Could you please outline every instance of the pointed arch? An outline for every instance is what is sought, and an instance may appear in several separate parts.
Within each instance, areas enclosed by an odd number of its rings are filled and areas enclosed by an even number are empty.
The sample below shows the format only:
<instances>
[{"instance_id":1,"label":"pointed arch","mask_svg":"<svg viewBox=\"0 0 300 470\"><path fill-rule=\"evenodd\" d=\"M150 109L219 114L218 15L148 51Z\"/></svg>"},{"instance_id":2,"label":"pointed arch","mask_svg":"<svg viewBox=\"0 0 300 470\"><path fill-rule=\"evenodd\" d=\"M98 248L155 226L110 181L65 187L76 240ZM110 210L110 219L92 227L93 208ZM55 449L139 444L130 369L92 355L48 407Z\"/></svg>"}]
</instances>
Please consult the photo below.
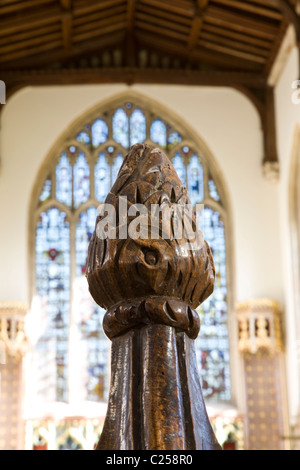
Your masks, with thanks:
<instances>
[{"instance_id":1,"label":"pointed arch","mask_svg":"<svg viewBox=\"0 0 300 470\"><path fill-rule=\"evenodd\" d=\"M234 356L228 347L235 348L233 273L232 261L233 251L231 214L228 193L220 170L213 155L197 131L193 129L171 110L144 95L130 90L103 101L76 119L61 135L50 151L41 168L32 193L30 213L30 249L31 297L36 296L35 245L36 236L35 232L36 220L44 205L64 207L63 201L56 201L57 165L65 152L73 173L71 203L66 205L66 212L70 221L70 323L77 332L77 337L82 339L82 329L78 324L74 305L74 292L85 284L78 279L78 267L76 263L77 239L80 233L82 245L80 249L81 257L88 239L83 233L90 223L88 212L90 207L95 207L103 201L99 199L99 178L103 176L107 189L112 185L121 156L126 156L129 143L139 138L151 145L161 146L171 161L175 158L185 176L187 187L192 184L196 202L205 203L205 210L207 237L216 256L217 278L215 293L199 310L203 325L198 344L199 366L202 371L204 395L220 400L230 401L233 396L231 388L230 365ZM96 374L102 374L101 382L94 381L94 394L86 395L82 386L80 399L106 399L108 379L104 377L105 373L104 359L97 369L97 360L89 348L87 339L85 349L93 359L92 364L84 366L92 371L92 378L82 365L82 376L86 378L85 389L90 390L92 386L90 380L94 380ZM85 196L74 205L74 173L80 152L84 154L83 169L88 165L89 171L83 171L83 177L89 175L89 199ZM98 324L104 313L94 305L90 304L86 329L95 343L96 331L88 326ZM64 387L72 394L73 379L69 377ZM84 300L76 298L76 302L93 302L85 296ZM136 126L131 125L133 116L139 118ZM71 355L74 342L71 337L69 351ZM105 164L97 167L100 155ZM102 345L101 357L107 356ZM46 199L42 201L40 195L44 192ZM223 332L223 337L218 336L217 330ZM116 116L123 118L115 124ZM79 264L83 270L82 259ZM207 374L208 367L212 373Z\"/></svg>"}]
</instances>

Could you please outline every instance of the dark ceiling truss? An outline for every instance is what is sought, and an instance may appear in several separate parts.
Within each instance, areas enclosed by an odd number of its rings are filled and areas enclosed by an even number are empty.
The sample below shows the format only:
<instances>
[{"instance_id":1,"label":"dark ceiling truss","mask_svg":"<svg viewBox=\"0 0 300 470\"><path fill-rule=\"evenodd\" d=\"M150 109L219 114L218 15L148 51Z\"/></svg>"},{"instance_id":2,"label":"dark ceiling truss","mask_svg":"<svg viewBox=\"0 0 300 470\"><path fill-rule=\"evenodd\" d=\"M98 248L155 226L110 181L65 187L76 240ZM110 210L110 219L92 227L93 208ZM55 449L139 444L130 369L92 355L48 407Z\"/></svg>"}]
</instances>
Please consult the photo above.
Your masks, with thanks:
<instances>
[{"instance_id":1,"label":"dark ceiling truss","mask_svg":"<svg viewBox=\"0 0 300 470\"><path fill-rule=\"evenodd\" d=\"M243 93L251 100L258 110L264 135L264 153L263 162L277 162L274 91L268 84L268 77L289 23L293 24L300 49L300 17L296 10L296 0L81 0L2 0L0 7L1 22L0 39L0 79L6 83L7 98L17 90L28 85L35 86L66 84L109 83L150 83L232 87Z\"/></svg>"}]
</instances>

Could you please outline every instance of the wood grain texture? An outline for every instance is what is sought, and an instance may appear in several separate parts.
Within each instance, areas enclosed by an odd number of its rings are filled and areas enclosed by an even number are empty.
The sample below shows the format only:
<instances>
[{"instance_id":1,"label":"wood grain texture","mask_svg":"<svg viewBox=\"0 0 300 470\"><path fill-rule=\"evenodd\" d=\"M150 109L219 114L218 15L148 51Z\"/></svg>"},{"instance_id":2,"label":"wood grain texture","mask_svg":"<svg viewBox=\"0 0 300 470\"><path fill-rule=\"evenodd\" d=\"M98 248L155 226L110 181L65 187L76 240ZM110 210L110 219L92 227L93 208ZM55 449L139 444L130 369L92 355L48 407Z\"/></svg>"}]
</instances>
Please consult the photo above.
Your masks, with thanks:
<instances>
[{"instance_id":1,"label":"wood grain texture","mask_svg":"<svg viewBox=\"0 0 300 470\"><path fill-rule=\"evenodd\" d=\"M199 333L200 321L195 308L213 292L215 272L211 250L201 236L197 237L198 244L197 249L190 249L190 240L183 234L182 238L163 238L163 220L159 218L158 238L99 238L98 225L103 219L103 214L98 214L95 231L90 242L86 274L91 294L96 302L107 310L103 323L104 332L112 342L111 383L107 415L97 450L167 450L220 449L207 416L199 380L193 342ZM183 206L190 203L186 189L182 184L168 158L160 149L154 149L144 144L135 144L125 158L115 183L105 201L118 210L121 196L126 196L129 208L141 203L150 210L152 204L178 205ZM119 235L125 224L128 229L132 218L125 222L120 217L116 228ZM147 216L144 221L147 228L152 220ZM195 228L197 223L192 215L190 222Z\"/></svg>"},{"instance_id":2,"label":"wood grain texture","mask_svg":"<svg viewBox=\"0 0 300 470\"><path fill-rule=\"evenodd\" d=\"M214 435L205 407L198 375L194 342L184 333L176 333L173 327L154 324L130 331L112 340L112 359L111 363L112 371L111 384L107 414L102 434L95 450L217 450L221 449Z\"/></svg>"}]
</instances>

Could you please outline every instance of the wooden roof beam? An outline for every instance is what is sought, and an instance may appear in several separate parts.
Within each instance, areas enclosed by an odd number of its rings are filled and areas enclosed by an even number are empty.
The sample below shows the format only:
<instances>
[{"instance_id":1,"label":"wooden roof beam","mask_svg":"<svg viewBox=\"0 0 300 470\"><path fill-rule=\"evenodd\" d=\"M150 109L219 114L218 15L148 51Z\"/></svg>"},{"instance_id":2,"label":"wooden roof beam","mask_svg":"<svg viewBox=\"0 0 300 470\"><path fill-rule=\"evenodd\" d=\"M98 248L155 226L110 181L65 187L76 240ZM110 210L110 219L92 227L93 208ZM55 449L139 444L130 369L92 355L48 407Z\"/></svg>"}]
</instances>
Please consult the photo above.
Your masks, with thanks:
<instances>
[{"instance_id":1,"label":"wooden roof beam","mask_svg":"<svg viewBox=\"0 0 300 470\"><path fill-rule=\"evenodd\" d=\"M300 48L300 16L297 12L294 6L287 0L272 0L272 3L279 8L289 21L289 22L293 24L295 29L298 47Z\"/></svg>"},{"instance_id":2,"label":"wooden roof beam","mask_svg":"<svg viewBox=\"0 0 300 470\"><path fill-rule=\"evenodd\" d=\"M243 42L239 42L222 36L218 36L209 32L202 31L201 36L199 43L203 40L226 47L230 48L230 49L239 51L244 52L248 52L255 55L259 57L264 57L267 59L269 56L269 49L261 47L254 46L254 45Z\"/></svg>"},{"instance_id":3,"label":"wooden roof beam","mask_svg":"<svg viewBox=\"0 0 300 470\"><path fill-rule=\"evenodd\" d=\"M72 0L60 0L60 3L63 9L69 11L72 9Z\"/></svg>"},{"instance_id":4,"label":"wooden roof beam","mask_svg":"<svg viewBox=\"0 0 300 470\"><path fill-rule=\"evenodd\" d=\"M61 47L61 37L42 43L40 42L31 49L17 49L13 52L8 53L0 55L0 63L6 63L9 61L14 61L17 59L23 58L37 54L41 54L45 56L46 51L50 51L59 50ZM46 56L48 56L47 52Z\"/></svg>"},{"instance_id":5,"label":"wooden roof beam","mask_svg":"<svg viewBox=\"0 0 300 470\"><path fill-rule=\"evenodd\" d=\"M186 17L193 17L195 12L195 7L193 3L191 2L175 0L163 0L165 1L157 0L142 0L142 3L159 9L160 10L164 10L181 15L185 16Z\"/></svg>"},{"instance_id":6,"label":"wooden roof beam","mask_svg":"<svg viewBox=\"0 0 300 470\"><path fill-rule=\"evenodd\" d=\"M231 56L237 57L254 62L264 64L266 63L266 58L256 52L254 53L236 48L235 46L229 45L229 46L224 43L222 44L214 42L201 38L199 41L199 45L207 48L208 49L218 51L218 52L227 54Z\"/></svg>"},{"instance_id":7,"label":"wooden roof beam","mask_svg":"<svg viewBox=\"0 0 300 470\"><path fill-rule=\"evenodd\" d=\"M207 22L234 30L243 33L252 35L261 38L269 39L273 41L277 34L277 27L265 21L259 21L248 18L243 15L228 11L224 11L224 9L209 5L207 9L205 18Z\"/></svg>"},{"instance_id":8,"label":"wooden roof beam","mask_svg":"<svg viewBox=\"0 0 300 470\"><path fill-rule=\"evenodd\" d=\"M40 27L42 28L34 28L33 30L23 31L14 35L13 38L10 36L0 37L0 42L1 54L3 50L2 47L7 46L14 48L20 48L20 43L22 40L22 45L28 40L34 39L41 42L41 37L47 34L47 35L53 33L57 33L61 34L60 29L60 24L50 24Z\"/></svg>"},{"instance_id":9,"label":"wooden roof beam","mask_svg":"<svg viewBox=\"0 0 300 470\"><path fill-rule=\"evenodd\" d=\"M67 54L71 49L72 45L72 0L61 0L61 5L63 10L61 16L62 27L63 39L64 50Z\"/></svg>"},{"instance_id":10,"label":"wooden roof beam","mask_svg":"<svg viewBox=\"0 0 300 470\"><path fill-rule=\"evenodd\" d=\"M102 10L114 8L115 6L120 4L123 3L123 0L89 0L89 2L86 2L86 0L80 0L82 1L77 1L75 6L74 7L74 16L80 16L78 17L84 16L90 13L102 11Z\"/></svg>"},{"instance_id":11,"label":"wooden roof beam","mask_svg":"<svg viewBox=\"0 0 300 470\"><path fill-rule=\"evenodd\" d=\"M70 0L60 0L64 2L59 5L53 5L46 8L41 8L36 12L32 12L31 14L23 15L22 18L13 19L9 19L5 21L2 21L0 31L0 37L10 34L14 35L19 32L24 31L31 30L36 27L41 27L44 25L61 21L62 11L69 11L61 5L68 5ZM97 1L93 2L92 1L87 4L76 4L72 10L73 16L77 18L93 11L99 11L110 8L117 4L122 3L122 0L102 0L101 2ZM1 7L0 12L1 14Z\"/></svg>"},{"instance_id":12,"label":"wooden roof beam","mask_svg":"<svg viewBox=\"0 0 300 470\"><path fill-rule=\"evenodd\" d=\"M90 40L92 38L97 38L101 42L101 38L107 34L111 33L115 31L116 32L121 30L125 30L125 17L122 15L116 22L112 22L94 29L86 30L86 31L74 34L73 42L79 43L81 42Z\"/></svg>"},{"instance_id":13,"label":"wooden roof beam","mask_svg":"<svg viewBox=\"0 0 300 470\"><path fill-rule=\"evenodd\" d=\"M217 0L217 4L222 4L226 6L231 7L252 13L257 15L266 17L272 19L278 20L282 20L282 15L283 14L278 11L272 10L265 7L261 7L257 5L248 3L243 1L231 0Z\"/></svg>"},{"instance_id":14,"label":"wooden roof beam","mask_svg":"<svg viewBox=\"0 0 300 470\"><path fill-rule=\"evenodd\" d=\"M147 22L145 21L147 20L142 21L138 18L136 22L137 27L140 28L137 32L136 30L136 35L141 32L146 30L152 32L150 33L154 33L153 37L153 41L156 42L158 38L159 42L161 37L163 41L164 40L163 38L169 37L182 42L183 43L187 42L186 41L186 34L183 33L178 30L170 29L167 28L161 25L161 22L157 22L154 24Z\"/></svg>"},{"instance_id":15,"label":"wooden roof beam","mask_svg":"<svg viewBox=\"0 0 300 470\"><path fill-rule=\"evenodd\" d=\"M105 28L108 27L113 26L119 23L122 23L124 28L124 33L126 28L126 15L124 10L120 13L113 16L96 18L94 21L90 22L77 26L73 22L73 29L74 43L82 34L84 38L84 36L87 32L87 37L89 37L89 33L95 33L100 36L104 34Z\"/></svg>"},{"instance_id":16,"label":"wooden roof beam","mask_svg":"<svg viewBox=\"0 0 300 470\"><path fill-rule=\"evenodd\" d=\"M133 33L134 31L135 16L136 0L127 0L127 5L126 28L125 52L125 61L127 66L134 67L136 64L136 47L134 35Z\"/></svg>"},{"instance_id":17,"label":"wooden roof beam","mask_svg":"<svg viewBox=\"0 0 300 470\"><path fill-rule=\"evenodd\" d=\"M188 51L191 51L196 47L197 43L203 23L204 19L204 14L206 9L209 2L209 0L197 0L197 7L198 7L195 13L191 26L190 34L188 40Z\"/></svg>"},{"instance_id":18,"label":"wooden roof beam","mask_svg":"<svg viewBox=\"0 0 300 470\"><path fill-rule=\"evenodd\" d=\"M298 56L298 72L300 78L300 16L297 12L296 10L296 6L294 6L288 1L290 0L272 0L272 3L279 8L291 24L293 24L295 30L297 46L299 51Z\"/></svg>"},{"instance_id":19,"label":"wooden roof beam","mask_svg":"<svg viewBox=\"0 0 300 470\"><path fill-rule=\"evenodd\" d=\"M128 0L127 3L127 16L126 27L127 31L132 32L134 25L134 19L136 3L136 0Z\"/></svg>"},{"instance_id":20,"label":"wooden roof beam","mask_svg":"<svg viewBox=\"0 0 300 470\"><path fill-rule=\"evenodd\" d=\"M19 75L19 70L23 68L27 69L32 68L36 68L40 70L43 66L62 61L65 61L66 57L64 50L59 46L56 50L48 51L47 54L42 53L38 50L33 50L30 57L20 59L17 63L8 56L3 61L6 70L12 70L17 69ZM103 36L94 38L93 41L85 42L82 44L75 44L74 42L72 49L68 55L68 60L71 61L87 54L91 55L93 54L100 55L107 47L111 47L114 45L121 45L124 40L124 31L116 31L105 34ZM1 75L4 68L2 65ZM2 58L0 55L0 62Z\"/></svg>"},{"instance_id":21,"label":"wooden roof beam","mask_svg":"<svg viewBox=\"0 0 300 470\"><path fill-rule=\"evenodd\" d=\"M24 15L21 19L3 21L1 25L0 32L0 37L4 37L9 34L13 35L19 32L26 30L31 30L32 28L39 27L39 28L47 24L59 22L61 19L61 8L54 6L51 7L27 16Z\"/></svg>"},{"instance_id":22,"label":"wooden roof beam","mask_svg":"<svg viewBox=\"0 0 300 470\"><path fill-rule=\"evenodd\" d=\"M20 10L25 10L29 8L36 7L37 5L37 1L35 0L29 0L25 2L16 2L6 5L3 1L1 2L0 13L1 16L7 14L11 14L20 13ZM44 3L49 3L49 0L39 0L39 5L46 4Z\"/></svg>"},{"instance_id":23,"label":"wooden roof beam","mask_svg":"<svg viewBox=\"0 0 300 470\"><path fill-rule=\"evenodd\" d=\"M155 18L160 18L163 16L164 20L167 20L180 26L184 25L190 28L191 22L190 18L182 15L178 15L168 11L164 10L162 14L162 11L150 6L143 3L138 3L137 14L136 12L137 15L141 13L149 15Z\"/></svg>"},{"instance_id":24,"label":"wooden roof beam","mask_svg":"<svg viewBox=\"0 0 300 470\"><path fill-rule=\"evenodd\" d=\"M207 32L212 33L217 37L232 40L239 43L240 45L245 44L256 46L258 46L263 49L269 50L272 45L272 41L258 38L244 33L240 33L227 28L216 26L206 23L202 31L202 35Z\"/></svg>"},{"instance_id":25,"label":"wooden roof beam","mask_svg":"<svg viewBox=\"0 0 300 470\"><path fill-rule=\"evenodd\" d=\"M237 88L242 91L250 89L260 91L264 90L265 84L265 80L260 74L254 73L218 71L210 70L204 71L196 70L147 68L116 67L104 68L101 67L97 68L68 68L56 70L41 70L19 71L17 75L14 70L1 71L1 77L7 84L8 88L15 88L29 85L34 86L73 84L84 84L88 83L92 84L109 83L148 83L171 84L178 84L202 86L224 86Z\"/></svg>"},{"instance_id":26,"label":"wooden roof beam","mask_svg":"<svg viewBox=\"0 0 300 470\"><path fill-rule=\"evenodd\" d=\"M258 71L257 66L261 67L260 64L256 64L250 61L228 55L227 54L202 48L203 49L194 49L190 54L190 60L195 63L210 65L215 68L220 67L226 67L227 69L234 68L238 70L244 69L244 71ZM186 52L186 46L178 41L165 39L157 35L153 35L137 29L136 33L136 37L152 51L154 47L159 51L164 51L167 53L172 53L181 58L187 59Z\"/></svg>"}]
</instances>

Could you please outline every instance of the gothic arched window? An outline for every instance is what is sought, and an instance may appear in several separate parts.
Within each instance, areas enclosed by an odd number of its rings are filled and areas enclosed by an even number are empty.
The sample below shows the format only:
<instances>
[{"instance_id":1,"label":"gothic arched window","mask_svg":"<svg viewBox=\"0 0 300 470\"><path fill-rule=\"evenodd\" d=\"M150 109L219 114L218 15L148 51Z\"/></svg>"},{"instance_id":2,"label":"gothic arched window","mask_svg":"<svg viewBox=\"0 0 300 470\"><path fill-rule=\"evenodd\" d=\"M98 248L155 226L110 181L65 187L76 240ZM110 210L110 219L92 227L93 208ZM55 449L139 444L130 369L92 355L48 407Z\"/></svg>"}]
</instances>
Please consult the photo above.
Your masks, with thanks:
<instances>
[{"instance_id":1,"label":"gothic arched window","mask_svg":"<svg viewBox=\"0 0 300 470\"><path fill-rule=\"evenodd\" d=\"M157 114L133 101L125 101L110 109L104 109L76 129L52 158L45 177L40 186L39 194L34 211L35 222L34 277L33 298L39 312L36 343L32 368L37 386L37 401L55 402L106 401L108 392L109 354L109 341L104 335L101 324L105 312L92 301L84 274L89 240L95 225L97 206L103 202L115 179L123 160L130 146L138 142L145 142L162 148L169 157L183 183L187 188L193 204L204 203L203 219L204 235L212 250L216 268L216 280L214 293L198 309L201 320L201 329L197 345L198 360L204 396L222 400L230 400L231 396L229 354L227 289L228 281L225 228L226 208L208 157L199 149L191 136L162 115Z\"/></svg>"}]
</instances>

